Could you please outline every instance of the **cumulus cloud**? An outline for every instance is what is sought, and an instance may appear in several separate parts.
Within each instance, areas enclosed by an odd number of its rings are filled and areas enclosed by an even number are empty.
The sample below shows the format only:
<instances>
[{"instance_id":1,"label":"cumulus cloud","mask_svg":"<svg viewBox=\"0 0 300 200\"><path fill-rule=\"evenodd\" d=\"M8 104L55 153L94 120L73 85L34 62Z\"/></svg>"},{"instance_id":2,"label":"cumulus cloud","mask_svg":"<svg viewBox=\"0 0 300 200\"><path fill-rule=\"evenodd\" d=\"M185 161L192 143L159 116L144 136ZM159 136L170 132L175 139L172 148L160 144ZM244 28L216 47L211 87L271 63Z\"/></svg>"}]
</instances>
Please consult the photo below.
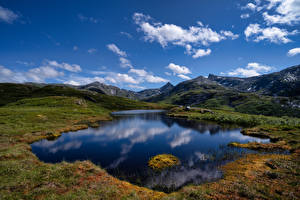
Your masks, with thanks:
<instances>
[{"instance_id":1,"label":"cumulus cloud","mask_svg":"<svg viewBox=\"0 0 300 200\"><path fill-rule=\"evenodd\" d=\"M165 68L172 70L171 71L174 73L172 74L180 78L188 80L190 79L190 77L186 75L188 74L192 74L191 73L190 69L185 66L175 65L177 64L171 63ZM171 75L170 73L166 75ZM166 73L168 73L167 71Z\"/></svg>"},{"instance_id":2,"label":"cumulus cloud","mask_svg":"<svg viewBox=\"0 0 300 200\"><path fill-rule=\"evenodd\" d=\"M52 60L54 61L48 60L47 60L45 64L48 66L60 68L71 72L79 72L83 70L81 69L80 65L76 64L70 64L62 62L63 63L57 63L59 62Z\"/></svg>"},{"instance_id":3,"label":"cumulus cloud","mask_svg":"<svg viewBox=\"0 0 300 200\"><path fill-rule=\"evenodd\" d=\"M19 16L17 14L10 10L1 6L0 7L0 21L10 24L11 24L16 20L17 20Z\"/></svg>"},{"instance_id":4,"label":"cumulus cloud","mask_svg":"<svg viewBox=\"0 0 300 200\"><path fill-rule=\"evenodd\" d=\"M300 48L292 48L294 49L290 49L287 54L287 55L291 57L292 56L296 56L294 55L300 54Z\"/></svg>"},{"instance_id":5,"label":"cumulus cloud","mask_svg":"<svg viewBox=\"0 0 300 200\"><path fill-rule=\"evenodd\" d=\"M19 83L26 82L45 82L49 79L57 79L61 77L64 77L65 73L60 70L70 71L68 72L79 72L82 70L80 66L76 64L72 64L66 63L64 62L60 63L54 60L46 60L38 67L33 68L26 70L28 71L14 71L7 68L3 66L0 66L0 82L21 82ZM18 64L20 64L28 66L34 65L34 63L30 62L17 61Z\"/></svg>"},{"instance_id":6,"label":"cumulus cloud","mask_svg":"<svg viewBox=\"0 0 300 200\"><path fill-rule=\"evenodd\" d=\"M158 76L150 75L148 74L145 78L147 82L154 83L168 82L168 80Z\"/></svg>"},{"instance_id":7,"label":"cumulus cloud","mask_svg":"<svg viewBox=\"0 0 300 200\"><path fill-rule=\"evenodd\" d=\"M120 66L124 68L133 68L133 67L130 60L127 59L123 57L121 57L119 58L120 62Z\"/></svg>"},{"instance_id":8,"label":"cumulus cloud","mask_svg":"<svg viewBox=\"0 0 300 200\"><path fill-rule=\"evenodd\" d=\"M175 63L170 63L166 68L171 70L173 73L178 74L191 74L191 71L186 66L182 66L174 64Z\"/></svg>"},{"instance_id":9,"label":"cumulus cloud","mask_svg":"<svg viewBox=\"0 0 300 200\"><path fill-rule=\"evenodd\" d=\"M176 75L178 76L178 77L183 79L190 80L191 78L190 77L183 74Z\"/></svg>"},{"instance_id":10,"label":"cumulus cloud","mask_svg":"<svg viewBox=\"0 0 300 200\"><path fill-rule=\"evenodd\" d=\"M130 71L130 73L134 73L138 75L139 76L143 77L148 75L148 71L147 73L144 69L130 69L129 73Z\"/></svg>"},{"instance_id":11,"label":"cumulus cloud","mask_svg":"<svg viewBox=\"0 0 300 200\"><path fill-rule=\"evenodd\" d=\"M244 68L238 68L227 73L220 73L222 74L232 76L250 77L254 76L258 76L264 73L271 71L273 69L274 69L273 67L265 65L258 63L248 63L248 65Z\"/></svg>"},{"instance_id":12,"label":"cumulus cloud","mask_svg":"<svg viewBox=\"0 0 300 200\"><path fill-rule=\"evenodd\" d=\"M256 5L252 3L248 3L245 7L242 8L245 9L249 9L253 11L255 11L257 6Z\"/></svg>"},{"instance_id":13,"label":"cumulus cloud","mask_svg":"<svg viewBox=\"0 0 300 200\"><path fill-rule=\"evenodd\" d=\"M108 49L120 56L126 57L127 56L126 52L125 52L121 50L114 44L108 44L107 47Z\"/></svg>"},{"instance_id":14,"label":"cumulus cloud","mask_svg":"<svg viewBox=\"0 0 300 200\"><path fill-rule=\"evenodd\" d=\"M61 76L65 75L64 74L63 72L60 72L53 68L49 66L41 66L41 67L30 69L26 74L29 80L33 80L35 82L43 82L47 79L54 78Z\"/></svg>"},{"instance_id":15,"label":"cumulus cloud","mask_svg":"<svg viewBox=\"0 0 300 200\"><path fill-rule=\"evenodd\" d=\"M142 90L146 88L145 87L136 85L126 85L131 88L136 89Z\"/></svg>"},{"instance_id":16,"label":"cumulus cloud","mask_svg":"<svg viewBox=\"0 0 300 200\"><path fill-rule=\"evenodd\" d=\"M247 12L246 14L242 14L239 16L243 19L249 18L250 16Z\"/></svg>"},{"instance_id":17,"label":"cumulus cloud","mask_svg":"<svg viewBox=\"0 0 300 200\"><path fill-rule=\"evenodd\" d=\"M206 46L212 43L217 43L223 40L230 39L235 40L239 35L234 34L230 31L222 31L218 32L213 30L207 26L203 26L202 22L197 22L197 25L188 27L187 29L177 25L171 24L163 24L159 22L151 22L154 20L149 16L145 15L141 13L136 13L132 16L135 22L139 27L138 30L143 32L145 41L154 42L158 42L162 47L166 47L169 44L186 47L186 45L191 45L195 46L204 45Z\"/></svg>"},{"instance_id":18,"label":"cumulus cloud","mask_svg":"<svg viewBox=\"0 0 300 200\"><path fill-rule=\"evenodd\" d=\"M9 69L3 66L0 66L0 82L17 82L19 83L32 81L30 82L43 82L48 79L55 78L59 77L64 75L64 72L60 72L53 68L49 66L43 66L35 68L33 68L25 72L16 72Z\"/></svg>"},{"instance_id":19,"label":"cumulus cloud","mask_svg":"<svg viewBox=\"0 0 300 200\"><path fill-rule=\"evenodd\" d=\"M199 50L195 50L194 55L191 57L196 58L197 58L210 55L211 53L211 49L203 50L205 49L197 49Z\"/></svg>"},{"instance_id":20,"label":"cumulus cloud","mask_svg":"<svg viewBox=\"0 0 300 200\"><path fill-rule=\"evenodd\" d=\"M163 82L167 82L169 81L161 77L153 75L152 74L148 72L143 69L134 69L134 68L129 70L129 73L131 73L135 74L139 76L139 79L136 79L140 81L138 82L143 82L145 81L151 83L158 83Z\"/></svg>"},{"instance_id":21,"label":"cumulus cloud","mask_svg":"<svg viewBox=\"0 0 300 200\"><path fill-rule=\"evenodd\" d=\"M284 24L291 25L298 24L300 21L300 1L298 0L266 0L269 1L269 5L267 7L268 11L269 10L274 7L276 7L275 12L275 14L271 14L267 11L263 13L263 17L265 21L266 21L268 25L277 24Z\"/></svg>"},{"instance_id":22,"label":"cumulus cloud","mask_svg":"<svg viewBox=\"0 0 300 200\"><path fill-rule=\"evenodd\" d=\"M118 45L116 45L112 43L113 44L108 44L107 47L110 51L114 52L115 54L119 56L120 66L123 68L133 68L133 67L130 60L125 57L127 57L127 53L124 51L120 50L117 46Z\"/></svg>"},{"instance_id":23,"label":"cumulus cloud","mask_svg":"<svg viewBox=\"0 0 300 200\"><path fill-rule=\"evenodd\" d=\"M295 35L299 33L297 30L290 32L285 29L281 29L277 27L273 27L261 28L259 24L251 24L245 29L244 33L246 37L247 40L253 39L256 43L257 42L264 40L270 41L270 42L279 44L280 43L288 43L292 41L292 40L288 38L288 36Z\"/></svg>"}]
</instances>

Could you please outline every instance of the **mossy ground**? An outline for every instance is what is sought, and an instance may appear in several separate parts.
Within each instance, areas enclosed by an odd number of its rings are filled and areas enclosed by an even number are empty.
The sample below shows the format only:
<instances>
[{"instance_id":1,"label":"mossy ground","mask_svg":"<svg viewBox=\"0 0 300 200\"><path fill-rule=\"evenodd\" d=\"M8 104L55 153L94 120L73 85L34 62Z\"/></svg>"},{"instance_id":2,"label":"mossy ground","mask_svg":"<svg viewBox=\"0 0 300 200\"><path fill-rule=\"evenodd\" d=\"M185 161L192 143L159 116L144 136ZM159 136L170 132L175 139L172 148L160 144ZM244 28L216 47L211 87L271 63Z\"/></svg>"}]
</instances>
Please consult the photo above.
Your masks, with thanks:
<instances>
[{"instance_id":1,"label":"mossy ground","mask_svg":"<svg viewBox=\"0 0 300 200\"><path fill-rule=\"evenodd\" d=\"M100 120L111 120L110 110L89 101L74 97L45 97L41 98L23 99L0 108L0 199L124 199L144 199L150 196L156 199L160 199L164 194L160 192L156 192L145 188L138 187L110 176L102 169L88 161L83 162L51 164L40 162L36 156L31 152L30 143L43 138L53 139L60 136L62 132L79 130L89 126ZM151 104L142 103L127 100L123 107L128 107L135 108L128 103L134 102L136 109L153 108Z\"/></svg>"},{"instance_id":2,"label":"mossy ground","mask_svg":"<svg viewBox=\"0 0 300 200\"><path fill-rule=\"evenodd\" d=\"M142 103L126 100L126 103L121 100L113 108L114 102L109 105L105 106L75 97L44 97L42 98L25 99L7 105L0 108L0 199L256 199L299 199L299 181L299 134L297 125L299 119L275 118L263 118L263 116L247 116L246 120L240 115L232 113L227 115L224 113L215 119L219 122L226 122L230 121L247 122L249 118L257 123L256 118L270 120L271 125L265 125L261 124L244 130L249 134L260 133L279 141L285 141L292 149L292 155L264 154L251 154L236 161L223 166L224 178L218 181L197 186L187 186L177 192L167 194L136 186L124 181L119 180L111 176L104 170L88 161L71 163L64 162L56 164L41 163L36 156L31 152L30 143L40 139L58 137L61 132L85 128L97 121L111 119L109 114L111 110L137 108L135 109L156 108L160 106ZM196 119L200 118L213 119L212 115L217 112L196 113L179 111L173 113L173 115ZM268 130L273 127L273 132Z\"/></svg>"},{"instance_id":3,"label":"mossy ground","mask_svg":"<svg viewBox=\"0 0 300 200\"><path fill-rule=\"evenodd\" d=\"M179 164L180 162L180 160L176 157L170 154L159 154L161 155L157 155L151 158L148 163L148 166L155 170L162 170L166 168L170 168Z\"/></svg>"}]
</instances>

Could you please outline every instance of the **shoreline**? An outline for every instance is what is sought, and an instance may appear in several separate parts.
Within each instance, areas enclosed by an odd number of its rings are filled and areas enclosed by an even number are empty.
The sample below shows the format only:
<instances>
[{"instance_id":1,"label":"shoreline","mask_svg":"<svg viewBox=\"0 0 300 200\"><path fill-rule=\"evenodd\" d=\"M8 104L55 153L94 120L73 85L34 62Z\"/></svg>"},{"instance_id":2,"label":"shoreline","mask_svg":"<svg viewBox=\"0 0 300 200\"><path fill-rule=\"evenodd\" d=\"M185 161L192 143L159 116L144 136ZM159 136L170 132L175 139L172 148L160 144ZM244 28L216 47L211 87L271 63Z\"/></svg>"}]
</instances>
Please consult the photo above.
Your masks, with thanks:
<instances>
[{"instance_id":1,"label":"shoreline","mask_svg":"<svg viewBox=\"0 0 300 200\"><path fill-rule=\"evenodd\" d=\"M41 174L36 177L43 177L45 172L51 177L47 179L42 178L42 183L38 182L33 184L30 177L26 178L29 185L34 185L34 189L44 187L43 185L46 184L47 191L58 193L57 197L62 198L71 196L79 191L83 191L82 195L88 193L92 199L99 196L99 194L104 195L103 198L108 199L136 198L143 199L164 199L199 198L212 199L220 197L228 199L241 196L240 189L245 186L250 187L249 184L253 187L260 181L260 177L272 177L272 171L280 171L278 173L285 172L279 167L272 169L266 164L271 160L285 163L298 162L299 158L299 153L297 149L290 155L278 155L272 154L268 155L250 154L231 162L221 167L224 174L223 178L216 181L195 186L186 186L179 190L169 194L134 185L126 181L120 180L108 174L105 170L89 161L77 161L73 163L62 162L55 164L44 163L37 158L31 150L30 143L38 140L50 138L54 139L60 136L64 132L81 130L87 128L94 123L113 119L110 115L106 114L98 116L67 121L65 127L52 130L44 130L39 132L27 133L21 136L13 136L14 143L7 144L8 152L3 154L3 149L1 147L0 162L8 162L8 166L13 166L10 162L16 164L19 169L25 168L25 174L30 174L32 170L41 170ZM1 196L5 198L11 196L12 189L1 186ZM16 189L21 192L19 195L15 194L13 196L23 198L27 197L26 186ZM244 180L246 182L241 184L238 189L231 190L236 181ZM54 175L58 171L64 174L63 179ZM249 178L249 171L255 173L250 180L245 180ZM33 193L34 198L40 198L45 196ZM270 178L271 183L278 181L276 178ZM5 138L2 134L1 138L2 144ZM3 163L1 163L1 172L3 169ZM13 148L9 148L8 145L13 145ZM267 174L266 170L271 172ZM247 196L248 194L241 194ZM242 191L244 193L248 191Z\"/></svg>"}]
</instances>

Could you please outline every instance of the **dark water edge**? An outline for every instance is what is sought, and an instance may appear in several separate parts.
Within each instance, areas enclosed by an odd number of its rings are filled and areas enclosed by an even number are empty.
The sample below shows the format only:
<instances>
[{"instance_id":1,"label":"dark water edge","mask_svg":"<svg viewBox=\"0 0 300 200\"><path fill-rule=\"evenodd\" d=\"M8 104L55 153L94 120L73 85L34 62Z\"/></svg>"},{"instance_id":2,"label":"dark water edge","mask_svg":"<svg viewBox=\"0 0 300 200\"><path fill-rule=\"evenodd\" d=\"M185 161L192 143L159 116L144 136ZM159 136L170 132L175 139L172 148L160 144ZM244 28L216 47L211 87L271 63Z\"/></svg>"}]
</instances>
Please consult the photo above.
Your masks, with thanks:
<instances>
[{"instance_id":1,"label":"dark water edge","mask_svg":"<svg viewBox=\"0 0 300 200\"><path fill-rule=\"evenodd\" d=\"M73 162L77 160L89 160L107 170L108 173L122 180L125 180L137 185L166 192L171 192L179 189L188 184L199 184L214 181L222 177L222 173L219 169L219 167L246 154L256 152L251 150L229 147L226 145L230 142L235 142L246 143L251 141L264 142L269 142L269 139L261 139L242 135L238 127L220 125L209 122L203 122L169 118L160 110L140 111L119 112L113 113L115 119L111 121L101 122L101 126L97 128L90 128L74 132L64 133L58 139L53 141L43 140L36 142L31 145L33 153L35 153L40 160L50 163L55 163L63 161ZM146 165L151 157L163 153L168 153L176 156L181 160L181 165L158 172L151 169Z\"/></svg>"}]
</instances>

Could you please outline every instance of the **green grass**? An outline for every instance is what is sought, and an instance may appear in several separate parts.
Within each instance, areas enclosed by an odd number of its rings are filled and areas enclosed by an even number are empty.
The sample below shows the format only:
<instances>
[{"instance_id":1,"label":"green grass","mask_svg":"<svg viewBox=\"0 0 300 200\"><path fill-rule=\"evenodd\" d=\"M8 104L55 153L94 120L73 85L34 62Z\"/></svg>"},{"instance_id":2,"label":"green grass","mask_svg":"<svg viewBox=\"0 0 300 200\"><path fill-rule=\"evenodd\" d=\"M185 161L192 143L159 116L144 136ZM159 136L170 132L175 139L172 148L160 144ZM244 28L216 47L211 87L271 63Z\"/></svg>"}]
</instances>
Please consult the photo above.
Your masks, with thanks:
<instances>
[{"instance_id":1,"label":"green grass","mask_svg":"<svg viewBox=\"0 0 300 200\"><path fill-rule=\"evenodd\" d=\"M207 102L209 107L216 107L213 113L207 112L201 114L199 110L190 112L186 112L178 108L173 108L172 116L185 117L190 119L215 121L219 123L231 123L251 127L244 130L246 134L262 134L274 139L286 141L288 145L292 146L296 153L290 155L278 155L272 154L252 155L224 166L224 179L211 183L195 186L188 186L177 192L168 195L163 193L135 186L112 177L102 169L88 161L71 163L64 162L56 164L49 164L40 162L30 149L30 143L40 139L57 137L61 132L86 128L94 122L100 120L111 120L110 112L115 110L138 109L169 108L168 106L135 101L123 98L107 96L85 91L81 91L66 87L53 86L39 87L34 86L26 87L15 85L5 86L7 93L1 93L5 90L0 86L0 94L2 94L0 112L0 199L224 199L251 198L256 197L268 199L275 197L279 199L295 199L300 198L296 191L299 186L299 158L296 154L299 149L299 118L261 116L232 112L231 106L226 105L218 106L227 102L218 99ZM275 170L268 167L270 163L275 166ZM222 108L227 110L217 110Z\"/></svg>"},{"instance_id":2,"label":"green grass","mask_svg":"<svg viewBox=\"0 0 300 200\"><path fill-rule=\"evenodd\" d=\"M240 93L232 90L224 89L199 89L195 90L190 90L172 94L161 99L154 99L154 102L160 102L178 105L191 105L195 107L199 107L213 109L233 111L242 113L259 115L276 116L280 117L285 116L296 117L300 117L300 109L291 107L288 102L289 102L289 98L285 97L273 97L260 95L253 93Z\"/></svg>"},{"instance_id":3,"label":"green grass","mask_svg":"<svg viewBox=\"0 0 300 200\"><path fill-rule=\"evenodd\" d=\"M300 119L298 118L286 117L276 117L260 115L247 114L229 111L223 110L212 110L212 112L201 113L201 109L194 109L190 111L187 112L180 108L175 108L171 110L170 115L175 116L179 116L177 117L184 116L190 118L190 119L203 120L213 121L224 124L235 124L245 126L271 125L286 126L295 126L300 128Z\"/></svg>"},{"instance_id":4,"label":"green grass","mask_svg":"<svg viewBox=\"0 0 300 200\"><path fill-rule=\"evenodd\" d=\"M106 199L131 199L137 197L136 192L140 195L148 195L161 197L162 193L150 191L144 188L140 188L118 180L110 176L103 170L88 161L71 163L47 164L39 161L31 151L29 143L40 139L57 137L61 132L86 128L91 123L101 120L111 120L110 112L113 110L126 109L142 109L160 108L162 106L120 98L117 101L113 98L102 96L102 100L96 103L81 98L75 97L52 96L48 97L24 99L0 107L0 199L36 199L40 198L53 199L99 199L99 197ZM112 110L108 109L108 104Z\"/></svg>"},{"instance_id":5,"label":"green grass","mask_svg":"<svg viewBox=\"0 0 300 200\"><path fill-rule=\"evenodd\" d=\"M187 118L193 120L202 120L213 121L222 124L234 124L239 125L245 127L242 131L243 134L248 135L259 137L265 137L270 138L274 141L284 141L294 150L300 148L300 118L282 117L274 117L261 115L257 115L247 114L229 111L219 110L212 110L209 112L203 112L203 109L193 109L189 111L185 111L181 108L174 108L169 111L169 116L174 117L181 117Z\"/></svg>"}]
</instances>

